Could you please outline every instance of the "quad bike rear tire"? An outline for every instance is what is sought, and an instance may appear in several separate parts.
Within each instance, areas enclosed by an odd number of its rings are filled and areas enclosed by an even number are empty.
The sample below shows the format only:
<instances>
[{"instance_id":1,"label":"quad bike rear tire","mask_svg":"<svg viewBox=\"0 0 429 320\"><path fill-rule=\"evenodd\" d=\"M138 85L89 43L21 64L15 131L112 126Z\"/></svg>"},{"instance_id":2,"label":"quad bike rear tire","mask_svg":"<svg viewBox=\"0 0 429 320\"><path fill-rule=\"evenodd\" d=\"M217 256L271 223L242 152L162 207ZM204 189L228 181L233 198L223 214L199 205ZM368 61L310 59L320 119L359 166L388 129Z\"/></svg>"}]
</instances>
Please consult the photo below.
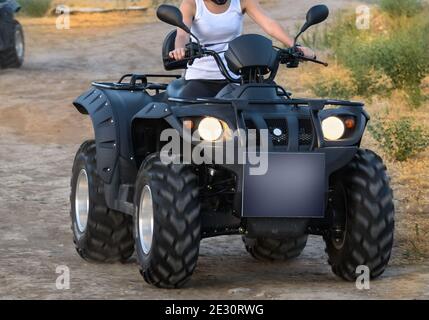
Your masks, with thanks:
<instances>
[{"instance_id":1,"label":"quad bike rear tire","mask_svg":"<svg viewBox=\"0 0 429 320\"><path fill-rule=\"evenodd\" d=\"M11 35L12 43L10 48L0 52L0 68L17 68L21 67L24 61L25 45L23 29L20 23L16 21L13 21L13 25L11 29Z\"/></svg>"},{"instance_id":2,"label":"quad bike rear tire","mask_svg":"<svg viewBox=\"0 0 429 320\"><path fill-rule=\"evenodd\" d=\"M298 257L302 252L306 246L308 235L302 235L302 236L283 239L255 238L243 237L243 242L244 240L246 250L256 259L262 261L284 261Z\"/></svg>"},{"instance_id":3,"label":"quad bike rear tire","mask_svg":"<svg viewBox=\"0 0 429 320\"><path fill-rule=\"evenodd\" d=\"M162 288L178 288L183 286L190 278L197 264L201 234L201 223L198 179L190 166L171 164L167 165L162 163L158 154L152 154L143 162L138 174L134 202L136 209L134 224L135 245L140 266L140 272L147 283Z\"/></svg>"},{"instance_id":4,"label":"quad bike rear tire","mask_svg":"<svg viewBox=\"0 0 429 320\"><path fill-rule=\"evenodd\" d=\"M96 146L94 140L83 142L76 155L73 166L71 184L71 195L70 195L72 228L74 236L74 241L78 254L86 260L98 262L125 262L133 255L134 249L134 243L132 229L132 216L110 209L106 205L103 190L103 183L97 172L96 157Z\"/></svg>"},{"instance_id":5,"label":"quad bike rear tire","mask_svg":"<svg viewBox=\"0 0 429 320\"><path fill-rule=\"evenodd\" d=\"M330 265L334 274L348 281L355 281L358 276L357 271L357 266L368 266L371 279L379 277L384 271L389 261L393 244L394 232L394 211L393 196L385 166L381 158L372 151L359 149L353 160L343 169L335 175L331 181L334 194L330 207L334 215L342 217L343 221L342 225L343 231L339 234L332 230L329 234L324 236Z\"/></svg>"}]
</instances>

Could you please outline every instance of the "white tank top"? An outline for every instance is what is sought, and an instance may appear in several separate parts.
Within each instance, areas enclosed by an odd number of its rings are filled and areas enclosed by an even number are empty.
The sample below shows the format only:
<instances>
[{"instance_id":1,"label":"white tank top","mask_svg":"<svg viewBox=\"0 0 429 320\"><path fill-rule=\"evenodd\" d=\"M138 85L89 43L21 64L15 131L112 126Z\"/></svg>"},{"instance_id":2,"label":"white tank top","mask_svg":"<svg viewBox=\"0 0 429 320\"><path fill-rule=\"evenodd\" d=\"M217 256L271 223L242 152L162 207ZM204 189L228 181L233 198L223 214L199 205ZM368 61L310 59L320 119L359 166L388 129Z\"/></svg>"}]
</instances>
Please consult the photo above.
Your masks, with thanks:
<instances>
[{"instance_id":1,"label":"white tank top","mask_svg":"<svg viewBox=\"0 0 429 320\"><path fill-rule=\"evenodd\" d=\"M243 27L243 15L240 0L231 0L229 8L224 13L216 14L209 11L203 0L195 0L196 4L196 13L191 28L192 33L199 38L202 45L211 45L206 48L218 52L222 52L228 50L228 42L231 41L241 35ZM210 56L196 59L192 65L188 65L185 76L186 80L200 79L219 80L225 79L218 67L213 57ZM226 63L223 52L221 54L222 60ZM232 77L237 78L237 76L230 72Z\"/></svg>"}]
</instances>

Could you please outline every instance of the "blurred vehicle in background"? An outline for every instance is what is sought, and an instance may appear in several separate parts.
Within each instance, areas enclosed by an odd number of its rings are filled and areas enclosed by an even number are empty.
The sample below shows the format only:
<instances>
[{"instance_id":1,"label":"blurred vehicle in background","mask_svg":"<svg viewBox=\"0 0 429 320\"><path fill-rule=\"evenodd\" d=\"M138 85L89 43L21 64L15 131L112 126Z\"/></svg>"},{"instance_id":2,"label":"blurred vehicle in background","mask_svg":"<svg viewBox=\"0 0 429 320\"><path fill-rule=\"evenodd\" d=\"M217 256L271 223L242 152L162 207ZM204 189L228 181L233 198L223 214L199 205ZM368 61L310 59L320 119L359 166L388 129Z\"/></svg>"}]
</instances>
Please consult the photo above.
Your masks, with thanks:
<instances>
[{"instance_id":1,"label":"blurred vehicle in background","mask_svg":"<svg viewBox=\"0 0 429 320\"><path fill-rule=\"evenodd\" d=\"M25 47L23 30L21 25L15 18L15 13L19 11L21 7L15 0L0 0L0 68L19 68L23 63L24 59Z\"/></svg>"}]
</instances>

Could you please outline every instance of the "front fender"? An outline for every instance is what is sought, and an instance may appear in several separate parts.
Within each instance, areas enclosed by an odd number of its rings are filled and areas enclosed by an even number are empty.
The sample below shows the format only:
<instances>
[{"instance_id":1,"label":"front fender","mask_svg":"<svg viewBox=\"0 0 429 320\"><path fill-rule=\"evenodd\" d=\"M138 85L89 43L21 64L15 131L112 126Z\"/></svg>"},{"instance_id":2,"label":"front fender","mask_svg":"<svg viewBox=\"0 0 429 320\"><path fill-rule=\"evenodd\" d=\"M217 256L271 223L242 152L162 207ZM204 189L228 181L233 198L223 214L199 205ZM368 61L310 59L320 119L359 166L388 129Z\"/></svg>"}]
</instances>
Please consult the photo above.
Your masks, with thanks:
<instances>
[{"instance_id":1,"label":"front fender","mask_svg":"<svg viewBox=\"0 0 429 320\"><path fill-rule=\"evenodd\" d=\"M112 105L105 94L101 90L92 88L76 99L73 104L81 114L88 114L92 120L96 144L97 156L97 170L99 175L105 183L110 183L112 178L113 170L117 162L118 154L117 142L119 139L119 131L117 123L116 123Z\"/></svg>"},{"instance_id":2,"label":"front fender","mask_svg":"<svg viewBox=\"0 0 429 320\"><path fill-rule=\"evenodd\" d=\"M108 184L112 181L113 172L117 166L119 157L125 161L122 161L128 168L137 166L133 160L134 153L131 132L131 121L134 115L148 103L150 102L151 98L145 91L134 91L116 90L93 87L76 99L73 104L80 113L89 115L93 124L97 153L97 171L104 182ZM131 180L126 177L132 177L134 173L128 169L120 174L122 180Z\"/></svg>"}]
</instances>

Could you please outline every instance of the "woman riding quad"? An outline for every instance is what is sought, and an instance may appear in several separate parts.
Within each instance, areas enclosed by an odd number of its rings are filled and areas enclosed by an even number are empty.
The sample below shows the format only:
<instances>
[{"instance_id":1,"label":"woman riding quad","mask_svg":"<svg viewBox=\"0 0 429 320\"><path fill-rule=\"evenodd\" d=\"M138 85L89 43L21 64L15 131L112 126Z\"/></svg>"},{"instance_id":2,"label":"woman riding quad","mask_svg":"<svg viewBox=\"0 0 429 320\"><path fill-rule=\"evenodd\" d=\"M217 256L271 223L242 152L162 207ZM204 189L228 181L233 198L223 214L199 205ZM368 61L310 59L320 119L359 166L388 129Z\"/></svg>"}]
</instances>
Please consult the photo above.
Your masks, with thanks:
<instances>
[{"instance_id":1,"label":"woman riding quad","mask_svg":"<svg viewBox=\"0 0 429 320\"><path fill-rule=\"evenodd\" d=\"M201 44L220 53L227 51L229 42L241 35L243 27L243 17L246 13L268 34L288 47L293 46L294 41L279 23L267 15L260 5L258 0L183 0L180 9L183 15L183 21L190 28L192 33L200 40ZM182 96L193 96L197 91L199 96L214 96L228 83L222 74L213 56L209 56L194 60L192 64L188 64L185 76L186 86L182 90ZM185 47L190 39L190 35L178 27L175 43L175 49L169 53L170 58L177 60L185 59L186 52ZM298 47L306 57L314 58L315 54L311 49L304 47ZM233 78L237 78L237 74L229 73ZM223 54L221 56L227 66Z\"/></svg>"},{"instance_id":2,"label":"woman riding quad","mask_svg":"<svg viewBox=\"0 0 429 320\"><path fill-rule=\"evenodd\" d=\"M182 9L164 4L157 8L157 18L179 30L170 31L164 41L162 52L164 67L167 71L187 68L185 76L169 74L126 74L117 82L96 82L73 103L78 111L91 117L94 126L95 140L84 141L75 158L71 186L71 217L76 249L84 259L103 262L127 261L136 251L140 272L147 283L163 288L180 288L189 280L196 268L201 240L224 235L242 235L247 252L260 261L283 261L298 257L306 246L308 235L322 236L333 273L347 281L355 281L365 271L371 279L379 277L387 267L393 245L394 227L394 203L386 168L381 158L372 151L361 148L362 137L370 119L363 103L330 99L291 98L286 89L274 83L279 67L296 68L304 61L329 66L325 62L317 60L310 49L296 47L296 39L311 27L325 21L330 14L327 5L316 5L308 10L305 23L292 41L280 25L265 14L256 0L197 0L183 0ZM270 39L258 34L240 35L244 11L248 13L262 28L289 48L275 47ZM176 79L168 83L150 82L151 77Z\"/></svg>"}]
</instances>

